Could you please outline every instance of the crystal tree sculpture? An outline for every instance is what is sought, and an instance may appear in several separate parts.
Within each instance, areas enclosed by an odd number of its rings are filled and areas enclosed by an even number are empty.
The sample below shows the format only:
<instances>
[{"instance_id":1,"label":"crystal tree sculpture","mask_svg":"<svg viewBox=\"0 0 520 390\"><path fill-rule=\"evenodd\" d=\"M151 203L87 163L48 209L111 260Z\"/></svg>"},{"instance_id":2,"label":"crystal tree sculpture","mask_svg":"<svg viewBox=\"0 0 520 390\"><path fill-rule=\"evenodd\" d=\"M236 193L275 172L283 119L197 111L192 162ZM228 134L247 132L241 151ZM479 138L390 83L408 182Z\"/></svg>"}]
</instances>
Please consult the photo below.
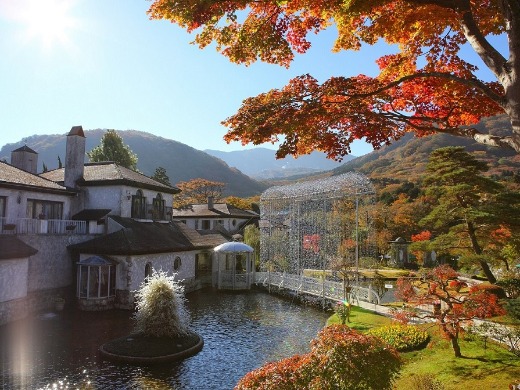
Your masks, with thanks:
<instances>
[{"instance_id":1,"label":"crystal tree sculpture","mask_svg":"<svg viewBox=\"0 0 520 390\"><path fill-rule=\"evenodd\" d=\"M350 271L356 271L362 262L377 262L372 225L375 205L375 194L372 184L365 176L355 173L348 173L342 175L284 186L271 187L261 195L261 271L282 272L303 275L304 271L315 270L327 276L335 275L344 279L345 275L337 275Z\"/></svg>"}]
</instances>

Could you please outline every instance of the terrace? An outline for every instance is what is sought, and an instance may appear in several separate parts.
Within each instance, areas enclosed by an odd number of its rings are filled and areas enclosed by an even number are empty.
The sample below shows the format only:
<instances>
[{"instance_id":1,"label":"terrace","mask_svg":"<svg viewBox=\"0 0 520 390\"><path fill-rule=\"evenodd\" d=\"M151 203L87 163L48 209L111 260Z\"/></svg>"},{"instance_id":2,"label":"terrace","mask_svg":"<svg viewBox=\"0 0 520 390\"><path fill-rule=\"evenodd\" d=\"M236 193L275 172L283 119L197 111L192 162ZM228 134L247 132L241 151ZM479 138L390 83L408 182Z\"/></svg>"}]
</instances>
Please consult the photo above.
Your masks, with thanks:
<instances>
[{"instance_id":1,"label":"terrace","mask_svg":"<svg viewBox=\"0 0 520 390\"><path fill-rule=\"evenodd\" d=\"M0 234L39 234L43 235L70 234L87 234L87 221L71 220L49 219L17 218L4 218L0 218Z\"/></svg>"}]
</instances>

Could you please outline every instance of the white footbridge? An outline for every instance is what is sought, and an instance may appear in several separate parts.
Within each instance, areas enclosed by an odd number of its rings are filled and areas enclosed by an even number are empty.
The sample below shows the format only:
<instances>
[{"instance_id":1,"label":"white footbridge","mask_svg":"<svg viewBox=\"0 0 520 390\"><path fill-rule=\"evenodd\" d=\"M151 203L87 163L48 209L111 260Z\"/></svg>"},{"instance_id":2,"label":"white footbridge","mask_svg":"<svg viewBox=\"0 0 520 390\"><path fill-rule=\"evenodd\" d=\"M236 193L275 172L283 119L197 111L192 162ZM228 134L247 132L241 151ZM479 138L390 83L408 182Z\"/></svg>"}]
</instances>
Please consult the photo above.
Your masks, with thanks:
<instances>
[{"instance_id":1,"label":"white footbridge","mask_svg":"<svg viewBox=\"0 0 520 390\"><path fill-rule=\"evenodd\" d=\"M301 275L277 272L255 272L255 284L263 286L267 288L274 287L292 291L298 295L311 295L323 299L323 301L342 301L347 299L350 303L361 306L366 306L359 303L363 302L379 305L380 301L380 296L370 287L352 286L348 297L344 297L344 288L341 282L328 281L321 278L314 278Z\"/></svg>"}]
</instances>

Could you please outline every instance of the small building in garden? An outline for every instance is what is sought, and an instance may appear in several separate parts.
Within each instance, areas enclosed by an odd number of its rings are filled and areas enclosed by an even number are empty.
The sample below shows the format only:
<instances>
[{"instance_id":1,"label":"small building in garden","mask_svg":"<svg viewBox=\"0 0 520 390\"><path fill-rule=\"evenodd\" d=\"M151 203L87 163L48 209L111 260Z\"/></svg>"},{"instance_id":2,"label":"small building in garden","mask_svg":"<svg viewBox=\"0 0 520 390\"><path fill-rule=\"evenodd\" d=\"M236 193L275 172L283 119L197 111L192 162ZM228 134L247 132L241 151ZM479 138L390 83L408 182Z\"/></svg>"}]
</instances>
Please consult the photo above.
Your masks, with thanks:
<instances>
[{"instance_id":1,"label":"small building in garden","mask_svg":"<svg viewBox=\"0 0 520 390\"><path fill-rule=\"evenodd\" d=\"M399 237L393 241L389 242L391 246L391 262L396 266L401 268L406 266L410 263L409 257L408 248L410 244L407 240L402 237Z\"/></svg>"},{"instance_id":2,"label":"small building in garden","mask_svg":"<svg viewBox=\"0 0 520 390\"><path fill-rule=\"evenodd\" d=\"M255 280L255 269L254 260L252 256L253 248L246 244L234 241L224 243L214 248L216 256L214 263L214 271L213 286L218 289L239 290L250 289Z\"/></svg>"}]
</instances>

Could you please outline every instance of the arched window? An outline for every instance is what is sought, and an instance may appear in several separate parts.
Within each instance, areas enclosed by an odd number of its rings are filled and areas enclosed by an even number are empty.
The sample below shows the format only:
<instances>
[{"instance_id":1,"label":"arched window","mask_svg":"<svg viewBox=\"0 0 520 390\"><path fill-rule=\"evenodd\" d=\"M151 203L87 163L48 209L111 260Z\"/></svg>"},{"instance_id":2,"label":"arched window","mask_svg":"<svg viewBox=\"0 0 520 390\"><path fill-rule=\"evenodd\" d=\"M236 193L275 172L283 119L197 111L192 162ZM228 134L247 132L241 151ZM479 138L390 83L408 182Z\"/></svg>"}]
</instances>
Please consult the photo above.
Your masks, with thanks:
<instances>
[{"instance_id":1,"label":"arched window","mask_svg":"<svg viewBox=\"0 0 520 390\"><path fill-rule=\"evenodd\" d=\"M153 204L152 219L157 220L165 220L165 202L163 199L162 194L158 193L156 197L153 200Z\"/></svg>"},{"instance_id":2,"label":"arched window","mask_svg":"<svg viewBox=\"0 0 520 390\"><path fill-rule=\"evenodd\" d=\"M174 263L174 270L177 271L179 270L182 264L182 261L180 257L178 255L176 258L175 256Z\"/></svg>"},{"instance_id":3,"label":"arched window","mask_svg":"<svg viewBox=\"0 0 520 390\"><path fill-rule=\"evenodd\" d=\"M132 218L145 219L146 217L146 199L143 194L142 190L138 189L136 192L136 194L132 196L132 205L131 216Z\"/></svg>"},{"instance_id":4,"label":"arched window","mask_svg":"<svg viewBox=\"0 0 520 390\"><path fill-rule=\"evenodd\" d=\"M145 266L145 280L150 277L151 277L152 273L152 265L151 263L147 263Z\"/></svg>"}]
</instances>

